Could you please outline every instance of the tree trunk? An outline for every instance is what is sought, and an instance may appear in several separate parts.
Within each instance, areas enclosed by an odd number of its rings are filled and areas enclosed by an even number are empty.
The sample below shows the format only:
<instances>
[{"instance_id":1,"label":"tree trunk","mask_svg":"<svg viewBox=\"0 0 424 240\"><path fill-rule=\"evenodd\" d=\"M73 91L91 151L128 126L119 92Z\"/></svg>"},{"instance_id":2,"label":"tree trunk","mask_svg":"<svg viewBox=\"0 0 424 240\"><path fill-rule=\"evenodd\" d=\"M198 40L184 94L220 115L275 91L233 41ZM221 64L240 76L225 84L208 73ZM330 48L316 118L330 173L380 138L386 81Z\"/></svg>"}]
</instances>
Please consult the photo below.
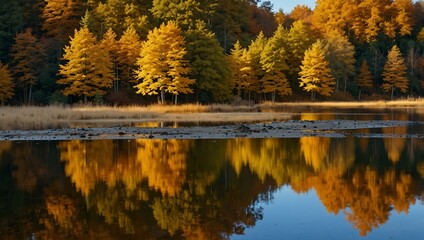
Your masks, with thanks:
<instances>
[{"instance_id":1,"label":"tree trunk","mask_svg":"<svg viewBox=\"0 0 424 240\"><path fill-rule=\"evenodd\" d=\"M175 103L173 104L177 105L178 94L175 94Z\"/></svg>"},{"instance_id":2,"label":"tree trunk","mask_svg":"<svg viewBox=\"0 0 424 240\"><path fill-rule=\"evenodd\" d=\"M361 101L361 94L362 90L360 88L359 93L358 100Z\"/></svg>"},{"instance_id":3,"label":"tree trunk","mask_svg":"<svg viewBox=\"0 0 424 240\"><path fill-rule=\"evenodd\" d=\"M165 102L165 90L163 89L161 89L161 104L164 104Z\"/></svg>"},{"instance_id":4,"label":"tree trunk","mask_svg":"<svg viewBox=\"0 0 424 240\"><path fill-rule=\"evenodd\" d=\"M394 92L394 87L392 87L391 94L391 100L393 100Z\"/></svg>"}]
</instances>

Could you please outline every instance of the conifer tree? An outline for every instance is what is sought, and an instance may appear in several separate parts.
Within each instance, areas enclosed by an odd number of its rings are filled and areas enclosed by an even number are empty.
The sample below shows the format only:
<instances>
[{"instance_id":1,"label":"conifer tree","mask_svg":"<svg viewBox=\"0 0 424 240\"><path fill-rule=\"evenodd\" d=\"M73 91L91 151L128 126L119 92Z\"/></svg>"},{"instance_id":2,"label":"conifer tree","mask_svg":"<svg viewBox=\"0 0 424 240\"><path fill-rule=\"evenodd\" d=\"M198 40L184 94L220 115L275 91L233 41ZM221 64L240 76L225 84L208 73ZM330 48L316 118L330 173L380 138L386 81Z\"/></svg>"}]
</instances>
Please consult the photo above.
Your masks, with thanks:
<instances>
[{"instance_id":1,"label":"conifer tree","mask_svg":"<svg viewBox=\"0 0 424 240\"><path fill-rule=\"evenodd\" d=\"M284 28L280 25L276 31L273 37L269 39L261 55L261 62L264 72L264 76L262 79L263 93L272 93L272 102L274 102L277 93L281 95L291 95L292 91L288 81L284 72L288 70L287 59L287 54L285 49L286 44L285 40L286 36L286 32Z\"/></svg>"},{"instance_id":2,"label":"conifer tree","mask_svg":"<svg viewBox=\"0 0 424 240\"><path fill-rule=\"evenodd\" d=\"M260 33L255 40L251 43L249 47L248 52L250 59L251 68L252 74L252 82L250 86L250 91L257 92L255 93L260 93L260 92L262 88L262 78L263 78L265 74L261 61L261 55L264 50L268 40L263 33L264 32L260 32Z\"/></svg>"},{"instance_id":3,"label":"conifer tree","mask_svg":"<svg viewBox=\"0 0 424 240\"><path fill-rule=\"evenodd\" d=\"M329 96L334 90L335 80L331 74L331 70L329 67L329 62L325 59L323 43L319 40L310 47L305 53L304 60L302 61L301 70L299 74L300 86L306 91L311 93L311 99L314 100L316 93L325 96Z\"/></svg>"},{"instance_id":4,"label":"conifer tree","mask_svg":"<svg viewBox=\"0 0 424 240\"><path fill-rule=\"evenodd\" d=\"M134 27L129 26L128 30L127 28L118 42L118 53L117 58L119 71L119 75L118 77L121 82L124 86L124 88L128 88L136 82L133 78L133 73L136 68L136 64L137 60L140 56L141 41L139 36Z\"/></svg>"},{"instance_id":5,"label":"conifer tree","mask_svg":"<svg viewBox=\"0 0 424 240\"><path fill-rule=\"evenodd\" d=\"M14 86L15 88L13 81L12 76L7 66L8 65L5 65L0 62L0 104L3 105L7 100L11 99L14 95Z\"/></svg>"},{"instance_id":6,"label":"conifer tree","mask_svg":"<svg viewBox=\"0 0 424 240\"><path fill-rule=\"evenodd\" d=\"M158 28L156 28L149 32L146 42L142 44L140 56L137 61L138 69L135 71L137 80L141 82L135 86L137 93L145 95L155 95L160 93L160 103L165 104L165 93L168 92L175 96L175 103L177 103L177 96L181 93L185 94L194 92L190 87L195 81L187 77L190 71L187 62L184 58L186 54L185 44L185 40L176 24L172 21L162 25Z\"/></svg>"},{"instance_id":7,"label":"conifer tree","mask_svg":"<svg viewBox=\"0 0 424 240\"><path fill-rule=\"evenodd\" d=\"M231 83L232 87L235 91L236 95L240 97L242 94L242 92L248 88L251 76L251 69L249 59L247 55L247 50L241 46L240 42L237 40L234 46L231 51L229 58L230 65L232 74L232 78Z\"/></svg>"},{"instance_id":8,"label":"conifer tree","mask_svg":"<svg viewBox=\"0 0 424 240\"><path fill-rule=\"evenodd\" d=\"M104 35L103 38L100 43L102 49L106 50L108 52L113 64L113 73L114 79L113 77L114 83L114 92L118 92L119 88L118 79L119 81L118 74L118 64L117 60L118 56L118 46L116 38L116 35L110 27Z\"/></svg>"},{"instance_id":9,"label":"conifer tree","mask_svg":"<svg viewBox=\"0 0 424 240\"><path fill-rule=\"evenodd\" d=\"M65 96L72 95L84 97L84 102L87 102L87 97L100 96L105 95L107 89L112 87L113 75L112 69L113 64L109 55L108 50L103 49L94 36L85 26L79 30L75 30L75 33L68 46L65 47L63 59L67 61L66 64L60 65L60 70L59 72L64 78L58 80L56 83L66 85L66 86L63 92Z\"/></svg>"},{"instance_id":10,"label":"conifer tree","mask_svg":"<svg viewBox=\"0 0 424 240\"><path fill-rule=\"evenodd\" d=\"M336 80L336 91L341 90L345 92L347 91L347 87L348 81L351 77L355 75L355 51L354 47L343 33L336 31L330 31L326 33L326 57L329 61L333 76Z\"/></svg>"},{"instance_id":11,"label":"conifer tree","mask_svg":"<svg viewBox=\"0 0 424 240\"><path fill-rule=\"evenodd\" d=\"M300 71L299 67L304 56L305 51L313 44L316 40L309 26L303 21L299 19L299 21L294 22L292 26L287 34L287 47L288 45L287 53L289 56L290 61L288 61L289 71L296 74Z\"/></svg>"},{"instance_id":12,"label":"conifer tree","mask_svg":"<svg viewBox=\"0 0 424 240\"><path fill-rule=\"evenodd\" d=\"M189 75L191 79L195 79L196 82L198 102L200 99L202 102L211 100L221 102L229 99L230 95L230 88L231 74L229 65L223 50L212 31L207 30L205 24L202 22L197 24L196 28L191 29L186 32L187 59L189 60L191 70Z\"/></svg>"},{"instance_id":13,"label":"conifer tree","mask_svg":"<svg viewBox=\"0 0 424 240\"><path fill-rule=\"evenodd\" d=\"M36 37L32 33L32 29L28 28L25 32L17 34L15 38L15 42L12 47L12 55L13 59L12 66L13 66L12 70L14 75L17 80L17 88L23 92L22 101L28 105L32 100L32 90L34 85L36 85L40 72L40 67L44 61L45 53L45 49L43 44L38 41Z\"/></svg>"},{"instance_id":14,"label":"conifer tree","mask_svg":"<svg viewBox=\"0 0 424 240\"><path fill-rule=\"evenodd\" d=\"M359 100L361 99L361 95L363 90L368 90L372 89L373 86L372 81L372 75L369 69L369 67L367 61L364 59L362 62L361 67L359 73L357 77L357 85L359 88Z\"/></svg>"},{"instance_id":15,"label":"conifer tree","mask_svg":"<svg viewBox=\"0 0 424 240\"><path fill-rule=\"evenodd\" d=\"M407 74L407 67L405 61L400 52L400 50L395 44L388 54L388 58L386 63L384 67L383 76L383 82L382 87L385 92L391 92L391 99L393 99L394 93L396 89L403 93L406 93L408 89L408 80L406 76Z\"/></svg>"}]
</instances>

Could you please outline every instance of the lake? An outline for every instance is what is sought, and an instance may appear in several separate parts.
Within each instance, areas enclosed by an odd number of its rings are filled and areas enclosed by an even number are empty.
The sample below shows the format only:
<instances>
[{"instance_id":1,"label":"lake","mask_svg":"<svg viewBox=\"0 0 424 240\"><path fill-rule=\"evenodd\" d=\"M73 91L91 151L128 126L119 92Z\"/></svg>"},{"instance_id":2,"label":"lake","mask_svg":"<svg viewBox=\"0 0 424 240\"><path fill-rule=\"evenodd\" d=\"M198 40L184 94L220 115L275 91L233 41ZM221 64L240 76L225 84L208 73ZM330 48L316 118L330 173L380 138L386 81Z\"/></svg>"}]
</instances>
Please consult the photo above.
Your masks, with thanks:
<instances>
[{"instance_id":1,"label":"lake","mask_svg":"<svg viewBox=\"0 0 424 240\"><path fill-rule=\"evenodd\" d=\"M356 137L334 138L306 137L298 138L235 139L171 140L146 139L122 140L24 141L0 141L0 239L424 239L424 139L401 137L408 133L423 131L413 126L370 130L366 129L356 130L366 134L370 132L388 134L393 137L379 138ZM330 114L324 113L300 114L299 119L355 118L359 120L371 118L405 120L411 119L410 114ZM415 121L422 115L413 115Z\"/></svg>"}]
</instances>

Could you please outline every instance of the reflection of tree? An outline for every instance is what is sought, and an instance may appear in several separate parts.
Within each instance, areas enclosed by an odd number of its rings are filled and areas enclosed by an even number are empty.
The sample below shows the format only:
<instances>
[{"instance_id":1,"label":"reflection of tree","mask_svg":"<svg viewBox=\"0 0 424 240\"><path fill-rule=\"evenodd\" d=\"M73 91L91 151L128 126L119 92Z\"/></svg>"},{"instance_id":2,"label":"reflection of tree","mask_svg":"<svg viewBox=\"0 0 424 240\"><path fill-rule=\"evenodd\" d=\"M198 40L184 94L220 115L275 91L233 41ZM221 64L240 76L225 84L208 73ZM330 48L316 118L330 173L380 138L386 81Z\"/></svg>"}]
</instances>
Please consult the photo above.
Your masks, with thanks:
<instances>
[{"instance_id":1,"label":"reflection of tree","mask_svg":"<svg viewBox=\"0 0 424 240\"><path fill-rule=\"evenodd\" d=\"M142 175L148 179L149 186L159 191L163 194L167 194L171 196L178 194L182 186L186 180L186 163L187 153L191 145L192 141L186 140L178 140L174 139L170 140L148 140L138 139L137 142L137 155L139 163L142 165Z\"/></svg>"},{"instance_id":2,"label":"reflection of tree","mask_svg":"<svg viewBox=\"0 0 424 240\"><path fill-rule=\"evenodd\" d=\"M323 163L328 156L330 143L330 138L307 137L302 137L301 139L300 137L300 142L301 152L303 153L306 163L310 166L312 166L315 171L319 171L321 168Z\"/></svg>"},{"instance_id":3,"label":"reflection of tree","mask_svg":"<svg viewBox=\"0 0 424 240\"><path fill-rule=\"evenodd\" d=\"M383 134L390 135L394 135L392 136L383 138L384 142L384 145L386 149L388 158L393 162L395 163L399 161L400 159L401 154L404 148L405 148L406 138L402 136L400 137L396 137L396 135L402 135L407 134L408 131L407 127L391 127L387 128L382 128ZM402 114L399 116L399 120L405 121L409 120L409 118L407 114ZM383 119L386 120L391 120L391 116L384 116Z\"/></svg>"}]
</instances>

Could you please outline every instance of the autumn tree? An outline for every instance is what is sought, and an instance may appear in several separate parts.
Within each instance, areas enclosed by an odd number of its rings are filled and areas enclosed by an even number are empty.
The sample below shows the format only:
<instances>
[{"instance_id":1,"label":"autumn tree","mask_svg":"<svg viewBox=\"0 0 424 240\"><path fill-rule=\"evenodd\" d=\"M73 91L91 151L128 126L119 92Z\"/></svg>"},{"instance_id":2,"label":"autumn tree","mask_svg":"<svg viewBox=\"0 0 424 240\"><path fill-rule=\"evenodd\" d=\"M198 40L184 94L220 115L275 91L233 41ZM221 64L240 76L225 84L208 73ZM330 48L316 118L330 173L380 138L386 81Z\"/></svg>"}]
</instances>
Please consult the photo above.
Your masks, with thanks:
<instances>
[{"instance_id":1,"label":"autumn tree","mask_svg":"<svg viewBox=\"0 0 424 240\"><path fill-rule=\"evenodd\" d=\"M289 16L292 20L296 21L301 20L306 21L304 22L310 21L310 18L313 13L313 12L308 6L304 5L296 5L290 13Z\"/></svg>"},{"instance_id":2,"label":"autumn tree","mask_svg":"<svg viewBox=\"0 0 424 240\"><path fill-rule=\"evenodd\" d=\"M290 29L287 34L287 53L289 61L288 60L289 72L296 75L300 70L300 66L304 56L305 51L317 40L309 26L303 21L299 20L300 21L295 21Z\"/></svg>"},{"instance_id":3,"label":"autumn tree","mask_svg":"<svg viewBox=\"0 0 424 240\"><path fill-rule=\"evenodd\" d=\"M347 37L347 36L340 32L336 31L330 31L332 32L327 32L325 41L326 43L326 57L329 61L332 74L336 81L336 90L343 90L345 93L347 90L348 81L355 73L355 51L354 47L350 42Z\"/></svg>"},{"instance_id":4,"label":"autumn tree","mask_svg":"<svg viewBox=\"0 0 424 240\"><path fill-rule=\"evenodd\" d=\"M222 48L213 33L206 29L205 23L198 23L197 28L189 29L185 34L187 53L186 57L190 63L191 70L189 74L190 78L196 80L197 96L197 100L203 102L208 102L211 100L220 102L229 99L230 95L230 88L231 74L228 62Z\"/></svg>"},{"instance_id":5,"label":"autumn tree","mask_svg":"<svg viewBox=\"0 0 424 240\"><path fill-rule=\"evenodd\" d=\"M406 93L408 89L408 80L406 76L406 72L407 68L405 62L405 61L400 52L400 50L395 44L388 54L388 59L384 67L383 76L383 82L382 87L385 92L391 92L391 99L393 99L394 93L397 89L403 93Z\"/></svg>"},{"instance_id":6,"label":"autumn tree","mask_svg":"<svg viewBox=\"0 0 424 240\"><path fill-rule=\"evenodd\" d=\"M372 75L369 69L369 67L367 61L364 59L362 62L357 79L357 85L359 88L359 100L361 99L361 95L362 91L372 89L373 86Z\"/></svg>"},{"instance_id":7,"label":"autumn tree","mask_svg":"<svg viewBox=\"0 0 424 240\"><path fill-rule=\"evenodd\" d=\"M329 67L329 62L325 59L323 42L319 40L310 47L305 53L304 60L302 61L301 70L299 74L300 86L306 91L311 93L311 99L314 100L316 93L325 96L329 96L334 90L335 80L331 74L331 70Z\"/></svg>"},{"instance_id":8,"label":"autumn tree","mask_svg":"<svg viewBox=\"0 0 424 240\"><path fill-rule=\"evenodd\" d=\"M240 42L237 41L231 51L229 58L230 65L232 76L231 84L237 96L241 96L243 91L248 89L249 84L252 77L251 70L250 61L247 50L241 46Z\"/></svg>"},{"instance_id":9,"label":"autumn tree","mask_svg":"<svg viewBox=\"0 0 424 240\"><path fill-rule=\"evenodd\" d=\"M147 41L142 44L140 56L137 61L137 65L139 68L135 71L137 79L140 83L135 86L137 93L145 95L155 95L160 94L159 100L163 105L165 102L165 92L175 95L175 103L177 103L177 96L181 93L185 94L194 92L190 87L195 81L187 77L190 71L187 62L184 58L187 52L185 48L185 39L181 34L181 30L173 21L163 24L158 28L156 28L149 32Z\"/></svg>"},{"instance_id":10,"label":"autumn tree","mask_svg":"<svg viewBox=\"0 0 424 240\"><path fill-rule=\"evenodd\" d=\"M139 36L134 27L130 26L123 34L117 43L117 49L118 53L117 57L118 67L118 78L121 82L124 88L130 88L136 82L133 78L133 73L136 68L137 59L140 56L141 40Z\"/></svg>"},{"instance_id":11,"label":"autumn tree","mask_svg":"<svg viewBox=\"0 0 424 240\"><path fill-rule=\"evenodd\" d=\"M12 47L12 55L13 59L12 66L13 66L12 71L14 75L17 80L17 88L22 91L22 101L28 105L32 100L32 92L33 88L37 83L40 72L40 67L44 60L45 54L45 50L44 46L32 33L32 29L28 28L25 32L17 34L15 38L15 42Z\"/></svg>"},{"instance_id":12,"label":"autumn tree","mask_svg":"<svg viewBox=\"0 0 424 240\"><path fill-rule=\"evenodd\" d=\"M101 96L107 93L106 89L111 88L113 80L113 74L112 69L113 65L107 49L103 49L94 36L85 26L79 30L75 30L75 34L71 39L69 45L65 47L63 59L67 61L65 64L60 65L60 69L59 74L64 76L56 82L59 84L67 85L66 86L63 92L65 96L72 95L84 97L84 102L87 102L87 97Z\"/></svg>"},{"instance_id":13,"label":"autumn tree","mask_svg":"<svg viewBox=\"0 0 424 240\"><path fill-rule=\"evenodd\" d=\"M43 24L43 28L47 33L47 35L52 37L59 41L59 46L61 47L68 42L69 37L73 34L74 29L76 29L79 25L79 19L84 15L83 6L83 2L80 0L45 0L46 3L43 9L42 16L44 20Z\"/></svg>"},{"instance_id":14,"label":"autumn tree","mask_svg":"<svg viewBox=\"0 0 424 240\"><path fill-rule=\"evenodd\" d=\"M100 27L100 33L105 33L107 29L111 28L120 38L126 29L130 28L134 28L138 34L142 34L144 37L147 32L146 30L150 25L148 17L150 13L148 10L151 6L151 1L143 0L107 0L109 1L100 2L97 6L93 11L100 24L96 24Z\"/></svg>"},{"instance_id":15,"label":"autumn tree","mask_svg":"<svg viewBox=\"0 0 424 240\"><path fill-rule=\"evenodd\" d=\"M261 62L261 55L264 50L268 40L262 32L260 32L260 33L256 38L249 46L248 51L249 56L250 60L250 64L252 73L252 82L250 86L249 85L249 90L256 93L260 93L260 92L262 88L262 80L265 74L262 63Z\"/></svg>"},{"instance_id":16,"label":"autumn tree","mask_svg":"<svg viewBox=\"0 0 424 240\"><path fill-rule=\"evenodd\" d=\"M270 38L265 47L261 55L261 62L264 72L264 76L262 79L263 93L272 93L272 102L276 101L275 100L276 93L283 95L291 95L292 91L290 85L288 81L285 73L288 69L287 61L286 44L285 40L286 36L286 31L281 24L272 38Z\"/></svg>"},{"instance_id":17,"label":"autumn tree","mask_svg":"<svg viewBox=\"0 0 424 240\"><path fill-rule=\"evenodd\" d=\"M0 87L1 85L0 92L0 104L3 105L7 100L11 99L14 95L14 85L13 81L12 76L7 66L8 65L5 65L0 62Z\"/></svg>"},{"instance_id":18,"label":"autumn tree","mask_svg":"<svg viewBox=\"0 0 424 240\"><path fill-rule=\"evenodd\" d=\"M107 51L112 61L113 65L113 76L114 85L113 83L114 88L114 92L118 92L119 88L118 67L118 59L117 61L118 55L118 46L116 38L116 35L110 27L103 36L103 38L100 43L101 48Z\"/></svg>"}]
</instances>

